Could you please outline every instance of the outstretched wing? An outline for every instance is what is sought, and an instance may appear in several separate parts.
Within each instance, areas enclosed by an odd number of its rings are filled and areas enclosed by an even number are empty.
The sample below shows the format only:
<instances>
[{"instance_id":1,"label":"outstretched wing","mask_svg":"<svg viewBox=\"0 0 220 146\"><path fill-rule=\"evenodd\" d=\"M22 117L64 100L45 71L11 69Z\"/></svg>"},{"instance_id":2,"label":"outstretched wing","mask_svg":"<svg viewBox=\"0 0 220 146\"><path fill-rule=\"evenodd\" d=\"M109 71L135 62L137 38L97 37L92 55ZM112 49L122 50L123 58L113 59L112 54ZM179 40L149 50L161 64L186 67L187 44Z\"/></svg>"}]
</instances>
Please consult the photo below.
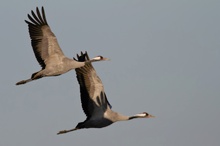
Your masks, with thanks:
<instances>
[{"instance_id":1,"label":"outstretched wing","mask_svg":"<svg viewBox=\"0 0 220 146\"><path fill-rule=\"evenodd\" d=\"M36 11L36 15L32 10L31 12L32 16L28 14L28 17L30 21L25 20L25 21L28 25L31 42L34 53L37 60L43 69L46 65L46 61L47 61L49 57L51 57L55 54L57 55L64 56L64 55L57 41L56 37L51 30L47 22L44 9L42 6L42 10L41 14L37 6Z\"/></svg>"},{"instance_id":2,"label":"outstretched wing","mask_svg":"<svg viewBox=\"0 0 220 146\"><path fill-rule=\"evenodd\" d=\"M81 101L83 110L87 117L87 118L91 117L91 116L96 109L97 109L97 107L99 112L101 107L102 108L104 112L107 108L107 107L111 108L111 106L107 99L102 82L98 76L97 76L96 72L91 63L87 63L86 65L80 68L75 69L78 82L80 86ZM81 53L81 56L77 55L78 61L82 62L90 59L86 51L83 55L83 53Z\"/></svg>"}]
</instances>

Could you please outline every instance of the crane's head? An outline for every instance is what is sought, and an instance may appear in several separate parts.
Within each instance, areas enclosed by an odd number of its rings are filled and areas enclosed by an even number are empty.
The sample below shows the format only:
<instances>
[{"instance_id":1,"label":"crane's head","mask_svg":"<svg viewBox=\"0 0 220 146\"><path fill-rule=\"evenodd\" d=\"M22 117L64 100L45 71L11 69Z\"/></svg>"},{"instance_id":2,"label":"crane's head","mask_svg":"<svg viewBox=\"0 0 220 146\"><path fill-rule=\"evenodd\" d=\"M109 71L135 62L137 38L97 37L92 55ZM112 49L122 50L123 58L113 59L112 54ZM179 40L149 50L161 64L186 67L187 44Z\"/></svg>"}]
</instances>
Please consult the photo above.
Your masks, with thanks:
<instances>
[{"instance_id":1,"label":"crane's head","mask_svg":"<svg viewBox=\"0 0 220 146\"><path fill-rule=\"evenodd\" d=\"M136 115L139 116L141 118L154 118L156 116L151 115L146 112L141 113Z\"/></svg>"},{"instance_id":2,"label":"crane's head","mask_svg":"<svg viewBox=\"0 0 220 146\"><path fill-rule=\"evenodd\" d=\"M104 61L111 60L100 55L95 57L91 59L89 59L89 57L86 51L85 53L81 52L81 54L82 55L78 55L77 53L77 59L73 57L74 60L76 61L88 63L93 62L100 61Z\"/></svg>"},{"instance_id":3,"label":"crane's head","mask_svg":"<svg viewBox=\"0 0 220 146\"><path fill-rule=\"evenodd\" d=\"M109 59L104 57L99 55L100 56L97 56L91 59L92 62L97 61L106 61L111 59Z\"/></svg>"}]
</instances>

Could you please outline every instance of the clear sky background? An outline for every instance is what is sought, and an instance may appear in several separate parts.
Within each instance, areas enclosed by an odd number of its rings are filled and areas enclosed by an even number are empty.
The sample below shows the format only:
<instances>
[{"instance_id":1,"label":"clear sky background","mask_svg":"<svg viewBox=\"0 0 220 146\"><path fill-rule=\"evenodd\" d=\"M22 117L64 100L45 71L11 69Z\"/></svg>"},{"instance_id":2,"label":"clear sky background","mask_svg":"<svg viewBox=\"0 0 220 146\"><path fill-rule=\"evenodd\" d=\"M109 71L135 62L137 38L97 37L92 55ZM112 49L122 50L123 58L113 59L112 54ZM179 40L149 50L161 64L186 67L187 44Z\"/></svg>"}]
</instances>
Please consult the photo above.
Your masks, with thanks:
<instances>
[{"instance_id":1,"label":"clear sky background","mask_svg":"<svg viewBox=\"0 0 220 146\"><path fill-rule=\"evenodd\" d=\"M91 145L120 146L147 146L219 146L220 142L220 39L220 0L184 0L180 1L174 0L96 0L92 1L86 0L80 0L74 1L66 0L55 2L51 0L35 2L24 0L17 1L13 0L2 0L0 7L0 37L1 43L0 64L1 68L0 85L0 146L71 146L75 145L82 146ZM94 63L94 67L104 84L107 96L114 110L127 115L131 115L145 111L157 117L153 119L139 119L126 122L119 122L103 129L85 129L62 135L55 135L59 130L74 128L78 122L84 121L86 117L81 109L79 89L74 70L58 77L45 78L20 86L15 86L16 82L30 77L32 73L39 71L40 67L34 56L31 46L27 25L24 21L31 10L35 10L36 6L44 6L48 23L55 34L65 55L72 58L82 51L88 51L90 57L102 55L111 59L111 61Z\"/></svg>"}]
</instances>

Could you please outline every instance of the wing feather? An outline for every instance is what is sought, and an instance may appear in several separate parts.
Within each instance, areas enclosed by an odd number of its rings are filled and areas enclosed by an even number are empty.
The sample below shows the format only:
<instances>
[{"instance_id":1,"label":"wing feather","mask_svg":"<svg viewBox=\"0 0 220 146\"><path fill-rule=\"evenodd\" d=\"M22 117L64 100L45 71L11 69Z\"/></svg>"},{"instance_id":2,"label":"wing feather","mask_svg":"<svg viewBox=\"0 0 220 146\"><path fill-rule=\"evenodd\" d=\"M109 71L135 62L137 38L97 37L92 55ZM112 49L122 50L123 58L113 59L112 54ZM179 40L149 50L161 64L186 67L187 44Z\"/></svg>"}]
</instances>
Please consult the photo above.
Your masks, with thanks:
<instances>
[{"instance_id":1,"label":"wing feather","mask_svg":"<svg viewBox=\"0 0 220 146\"><path fill-rule=\"evenodd\" d=\"M57 54L61 56L65 56L64 55L57 41L56 37L51 30L47 22L44 9L42 6L41 14L37 6L35 14L34 11L31 11L31 15L28 14L28 17L30 21L25 20L26 23L28 24L29 32L31 40L31 44L36 58L42 68L45 68L46 64L46 62L52 55Z\"/></svg>"},{"instance_id":2,"label":"wing feather","mask_svg":"<svg viewBox=\"0 0 220 146\"><path fill-rule=\"evenodd\" d=\"M83 110L87 117L87 118L91 117L96 107L97 108L103 108L103 110L106 110L107 106L110 108L111 108L111 106L107 99L106 95L104 92L104 88L102 82L98 76L97 76L96 72L91 63L87 63L86 65L80 68L75 69L78 82L80 86L81 101ZM84 61L89 60L89 55L88 57L87 51L85 54L81 53L81 56L77 55L78 61Z\"/></svg>"}]
</instances>

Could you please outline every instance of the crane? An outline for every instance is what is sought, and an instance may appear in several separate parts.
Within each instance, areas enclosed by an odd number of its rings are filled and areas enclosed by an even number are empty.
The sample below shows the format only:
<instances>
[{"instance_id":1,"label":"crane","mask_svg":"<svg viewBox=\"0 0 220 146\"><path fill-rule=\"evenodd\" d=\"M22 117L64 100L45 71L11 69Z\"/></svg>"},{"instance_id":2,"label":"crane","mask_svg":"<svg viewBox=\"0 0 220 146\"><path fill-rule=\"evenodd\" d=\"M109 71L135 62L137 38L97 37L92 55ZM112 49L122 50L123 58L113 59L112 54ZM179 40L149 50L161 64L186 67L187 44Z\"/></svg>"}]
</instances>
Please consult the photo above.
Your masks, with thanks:
<instances>
[{"instance_id":1,"label":"crane","mask_svg":"<svg viewBox=\"0 0 220 146\"><path fill-rule=\"evenodd\" d=\"M15 84L17 85L24 84L33 80L39 79L43 77L52 76L57 76L65 73L73 69L78 68L83 66L87 63L98 61L103 61L108 59L101 56L98 56L90 60L87 60L83 62L79 62L73 59L67 58L62 51L59 45L56 37L52 31L51 31L50 27L47 22L45 12L43 6L40 14L40 12L37 6L36 8L36 12L35 14L32 10L31 12L32 16L28 14L28 17L30 21L24 20L28 24L29 32L31 40L31 44L36 58L42 69L40 71L33 73L30 79L20 81Z\"/></svg>"},{"instance_id":2,"label":"crane","mask_svg":"<svg viewBox=\"0 0 220 146\"><path fill-rule=\"evenodd\" d=\"M131 116L125 116L116 112L111 109L111 106L106 96L103 85L101 80L96 73L96 72L91 63L89 63L84 66L80 68L75 69L77 78L80 88L80 92L82 108L87 117L85 121L78 123L76 127L72 129L59 131L57 134L62 134L81 129L86 128L100 128L108 126L115 122L120 121L125 121L137 118L150 118L155 117L145 112L141 113ZM77 55L77 57L79 61L84 61L89 60L89 56L88 56L87 52L83 53L81 51L81 56Z\"/></svg>"}]
</instances>

